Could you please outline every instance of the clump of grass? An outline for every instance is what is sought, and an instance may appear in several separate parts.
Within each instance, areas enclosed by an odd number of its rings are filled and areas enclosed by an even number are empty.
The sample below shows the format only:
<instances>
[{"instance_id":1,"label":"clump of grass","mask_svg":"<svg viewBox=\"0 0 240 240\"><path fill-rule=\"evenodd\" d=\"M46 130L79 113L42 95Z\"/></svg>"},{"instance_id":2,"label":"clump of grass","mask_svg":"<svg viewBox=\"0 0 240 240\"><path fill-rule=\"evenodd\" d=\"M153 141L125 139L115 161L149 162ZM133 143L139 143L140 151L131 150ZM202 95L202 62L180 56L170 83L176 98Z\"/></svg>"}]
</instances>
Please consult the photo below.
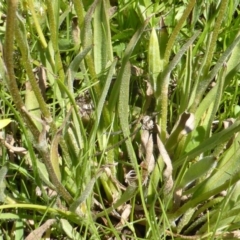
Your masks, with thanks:
<instances>
[{"instance_id":1,"label":"clump of grass","mask_svg":"<svg viewBox=\"0 0 240 240\"><path fill-rule=\"evenodd\" d=\"M35 1L19 2L15 0L10 0L1 4L1 31L3 50L0 60L1 92L1 112L4 122L1 127L1 200L1 232L6 238L31 239L34 235L62 239L111 239L116 238L153 239L182 239L235 238L239 235L238 216L239 158L238 147L240 127L238 105L239 54L238 15L239 0L231 3L227 0L202 3L192 0L184 4L146 1L71 1Z\"/></svg>"}]
</instances>

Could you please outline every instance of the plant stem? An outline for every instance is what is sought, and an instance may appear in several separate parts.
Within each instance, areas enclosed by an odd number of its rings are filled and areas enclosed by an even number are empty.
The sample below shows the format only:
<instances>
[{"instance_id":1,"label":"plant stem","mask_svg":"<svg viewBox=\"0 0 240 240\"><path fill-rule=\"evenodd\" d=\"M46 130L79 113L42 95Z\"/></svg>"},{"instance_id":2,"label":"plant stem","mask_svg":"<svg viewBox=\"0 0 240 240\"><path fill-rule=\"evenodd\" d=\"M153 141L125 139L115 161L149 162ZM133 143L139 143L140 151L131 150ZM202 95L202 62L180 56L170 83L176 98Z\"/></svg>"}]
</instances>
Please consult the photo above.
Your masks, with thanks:
<instances>
[{"instance_id":1,"label":"plant stem","mask_svg":"<svg viewBox=\"0 0 240 240\"><path fill-rule=\"evenodd\" d=\"M191 12L195 4L196 0L191 0L185 10L182 16L178 22L171 35L167 44L164 57L164 64L168 64L170 55L176 38L182 27L182 26L187 18Z\"/></svg>"},{"instance_id":2,"label":"plant stem","mask_svg":"<svg viewBox=\"0 0 240 240\"><path fill-rule=\"evenodd\" d=\"M13 57L14 51L14 41L15 23L16 13L18 2L18 0L9 0L8 3L7 15L6 32L4 50L4 60L6 67L7 71L8 85L10 93L16 106L16 107L23 117L25 121L25 122L33 134L34 136L38 136L39 132L37 128L32 120L26 112L25 109L24 104L21 98L16 80L14 70L14 61Z\"/></svg>"},{"instance_id":3,"label":"plant stem","mask_svg":"<svg viewBox=\"0 0 240 240\"><path fill-rule=\"evenodd\" d=\"M205 75L207 75L210 67L211 67L212 63L212 60L216 45L220 29L222 22L225 16L225 14L227 7L228 0L222 0L221 2L219 11L218 16L216 20L215 26L212 35L209 50L208 56L206 62Z\"/></svg>"},{"instance_id":4,"label":"plant stem","mask_svg":"<svg viewBox=\"0 0 240 240\"><path fill-rule=\"evenodd\" d=\"M80 28L81 29L83 25L84 19L84 8L82 2L82 1L77 0L73 0L74 7L78 18L78 24Z\"/></svg>"},{"instance_id":5,"label":"plant stem","mask_svg":"<svg viewBox=\"0 0 240 240\"><path fill-rule=\"evenodd\" d=\"M44 36L38 20L38 16L37 18L34 7L33 2L32 0L28 0L28 6L31 12L34 22L37 32L39 36L40 41L43 48L47 48L47 43Z\"/></svg>"},{"instance_id":6,"label":"plant stem","mask_svg":"<svg viewBox=\"0 0 240 240\"><path fill-rule=\"evenodd\" d=\"M38 84L36 80L32 69L31 62L29 61L30 57L29 53L29 49L27 45L27 43L23 37L23 35L20 27L17 27L15 31L16 37L16 39L22 55L22 63L25 69L28 76L29 80L31 84L32 90L33 90L36 97L37 98L40 109L44 116L48 123L52 121L52 118L48 108L45 102L41 93L41 91Z\"/></svg>"}]
</instances>

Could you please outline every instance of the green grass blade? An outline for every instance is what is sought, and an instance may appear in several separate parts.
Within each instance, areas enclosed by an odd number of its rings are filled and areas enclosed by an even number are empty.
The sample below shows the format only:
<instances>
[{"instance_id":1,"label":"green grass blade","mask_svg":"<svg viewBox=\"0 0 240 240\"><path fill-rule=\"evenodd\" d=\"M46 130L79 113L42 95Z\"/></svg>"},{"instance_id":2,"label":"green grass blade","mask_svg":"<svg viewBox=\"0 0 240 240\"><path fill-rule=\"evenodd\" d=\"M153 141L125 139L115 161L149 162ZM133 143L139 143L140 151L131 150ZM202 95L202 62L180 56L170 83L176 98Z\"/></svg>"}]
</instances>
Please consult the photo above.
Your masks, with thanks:
<instances>
[{"instance_id":1,"label":"green grass blade","mask_svg":"<svg viewBox=\"0 0 240 240\"><path fill-rule=\"evenodd\" d=\"M155 28L152 28L152 31L150 37L148 51L148 70L150 77L150 82L153 88L154 92L156 92L157 87L157 83L158 77L163 68L161 59L160 58L160 51L158 39L157 34Z\"/></svg>"},{"instance_id":2,"label":"green grass blade","mask_svg":"<svg viewBox=\"0 0 240 240\"><path fill-rule=\"evenodd\" d=\"M70 92L74 93L73 92L73 83L76 75L79 69L79 66L81 62L84 58L89 52L92 48L92 46L86 47L83 51L76 55L74 59L72 61L69 66L68 73L68 85Z\"/></svg>"},{"instance_id":3,"label":"green grass blade","mask_svg":"<svg viewBox=\"0 0 240 240\"><path fill-rule=\"evenodd\" d=\"M136 155L135 155L131 140L129 139L130 135L129 124L128 114L129 110L129 89L130 83L131 67L129 62L125 66L124 73L123 71L121 82L119 94L118 114L119 116L121 128L122 129L124 138L127 138L126 143L129 159L130 157L131 162L133 165L134 169L137 169L137 162Z\"/></svg>"},{"instance_id":4,"label":"green grass blade","mask_svg":"<svg viewBox=\"0 0 240 240\"><path fill-rule=\"evenodd\" d=\"M108 63L113 61L113 57L111 39L110 25L107 6L106 7L107 3L106 1L99 1L96 7L94 14L94 31L93 33L94 37L93 42L94 40L94 62L95 66L96 74L100 74L106 67Z\"/></svg>"},{"instance_id":5,"label":"green grass blade","mask_svg":"<svg viewBox=\"0 0 240 240\"><path fill-rule=\"evenodd\" d=\"M109 101L109 108L108 106L109 112L115 111L115 107L118 99L120 86L122 81L126 66L127 65L132 53L142 34L148 24L150 19L148 18L144 23L137 31L133 36L130 41L124 53L124 55L122 61L122 65L120 70L118 74L116 82L112 90Z\"/></svg>"}]
</instances>

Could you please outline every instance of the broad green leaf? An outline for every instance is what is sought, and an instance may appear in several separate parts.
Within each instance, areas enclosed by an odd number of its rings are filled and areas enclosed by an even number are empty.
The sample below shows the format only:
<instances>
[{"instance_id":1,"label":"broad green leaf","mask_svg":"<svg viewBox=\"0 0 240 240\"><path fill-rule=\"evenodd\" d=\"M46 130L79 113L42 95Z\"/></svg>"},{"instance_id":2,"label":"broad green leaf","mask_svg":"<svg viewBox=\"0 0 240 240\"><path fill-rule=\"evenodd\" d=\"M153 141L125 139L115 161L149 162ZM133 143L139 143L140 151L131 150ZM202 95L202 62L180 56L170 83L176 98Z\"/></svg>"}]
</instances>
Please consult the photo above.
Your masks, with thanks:
<instances>
[{"instance_id":1,"label":"broad green leaf","mask_svg":"<svg viewBox=\"0 0 240 240\"><path fill-rule=\"evenodd\" d=\"M0 215L0 219L2 220L6 220L4 221L9 220L16 220L21 219L21 216L17 214L11 213L1 213Z\"/></svg>"},{"instance_id":2,"label":"broad green leaf","mask_svg":"<svg viewBox=\"0 0 240 240\"><path fill-rule=\"evenodd\" d=\"M59 15L60 6L60 2L55 0L46 0L45 2L48 9L47 13L49 26L49 31L50 37L52 44L54 56L55 63L52 67L54 68L54 73L57 74L60 81L64 82L65 78L65 74L63 64L60 53L59 48L58 42L59 40L59 28L58 30L59 23L59 19L60 13Z\"/></svg>"},{"instance_id":3,"label":"broad green leaf","mask_svg":"<svg viewBox=\"0 0 240 240\"><path fill-rule=\"evenodd\" d=\"M219 35L222 22L225 16L226 10L227 10L228 0L222 0L219 7L218 12L217 18L215 22L213 32L212 32L209 44L209 51L207 54L206 64L205 65L204 72L209 70L212 64L213 59L213 55L215 50L218 38L218 34Z\"/></svg>"},{"instance_id":4,"label":"broad green leaf","mask_svg":"<svg viewBox=\"0 0 240 240\"><path fill-rule=\"evenodd\" d=\"M216 205L215 209L213 209L213 214L211 214L210 222L203 225L199 231L200 232L204 233L209 227L209 225L212 230L215 226L219 229L220 229L225 226L230 225L231 225L235 222L236 223L238 223L240 219L239 216L239 208L238 204L239 196L239 189L240 185L238 180L234 187L226 191L226 196L224 199L220 204Z\"/></svg>"},{"instance_id":5,"label":"broad green leaf","mask_svg":"<svg viewBox=\"0 0 240 240\"><path fill-rule=\"evenodd\" d=\"M225 80L226 74L226 70L227 70L225 65L224 64L219 74L219 76L217 79L217 84L215 87L217 88L217 92L214 98L213 105L213 107L211 111L209 111L209 116L205 118L205 123L202 123L207 126L206 131L206 137L210 136L211 134L212 122L214 121L215 117L220 105L224 89L223 87L224 87Z\"/></svg>"},{"instance_id":6,"label":"broad green leaf","mask_svg":"<svg viewBox=\"0 0 240 240\"><path fill-rule=\"evenodd\" d=\"M182 180L177 188L182 188L186 186L186 185L199 178L208 172L214 165L215 162L216 164L216 159L212 156L208 157L206 157L193 164L189 167L184 175Z\"/></svg>"},{"instance_id":7,"label":"broad green leaf","mask_svg":"<svg viewBox=\"0 0 240 240\"><path fill-rule=\"evenodd\" d=\"M203 139L207 138L210 136L211 126L212 128L212 123L219 108L220 100L221 102L223 92L223 88L225 81L226 72L226 68L227 67L223 66L218 78L216 78L217 83L216 84L202 101L199 106L196 112L196 123L198 127L202 126L204 130L204 138L200 139L199 140L199 141L203 141ZM199 125L199 123L200 119L201 121Z\"/></svg>"},{"instance_id":8,"label":"broad green leaf","mask_svg":"<svg viewBox=\"0 0 240 240\"><path fill-rule=\"evenodd\" d=\"M113 76L117 62L117 60L114 60L110 67L107 75L105 79L104 80L104 87L100 98L98 102L97 109L97 123L99 123L100 119L104 106L104 104L106 100L107 95L109 91Z\"/></svg>"},{"instance_id":9,"label":"broad green leaf","mask_svg":"<svg viewBox=\"0 0 240 240\"><path fill-rule=\"evenodd\" d=\"M99 126L101 115L102 117L102 113L108 92L109 92L110 86L115 69L115 67L117 63L116 59L111 65L111 66L106 77L106 79L104 79L105 84L104 85L103 90L96 109L96 120L94 124L94 127L92 131L90 140L90 144L94 144L96 133L97 135L97 130Z\"/></svg>"},{"instance_id":10,"label":"broad green leaf","mask_svg":"<svg viewBox=\"0 0 240 240\"><path fill-rule=\"evenodd\" d=\"M62 227L62 228L69 238L72 239L78 240L82 239L81 235L76 230L72 225L73 224L68 223L70 222L65 219L60 219L60 223Z\"/></svg>"},{"instance_id":11,"label":"broad green leaf","mask_svg":"<svg viewBox=\"0 0 240 240\"><path fill-rule=\"evenodd\" d=\"M216 169L211 176L206 179L201 183L198 186L193 195L193 198L197 197L202 194L212 191L213 189L218 187L224 183L228 180L231 179L232 176L239 171L240 171L239 164L240 166L240 149L236 139L236 141L230 148L223 157L223 158L220 162L216 167ZM239 142L239 137L238 140Z\"/></svg>"},{"instance_id":12,"label":"broad green leaf","mask_svg":"<svg viewBox=\"0 0 240 240\"><path fill-rule=\"evenodd\" d=\"M240 199L240 181L238 181L233 188L230 194L229 202L227 206L226 205L227 210L231 210L232 209L236 206L237 206Z\"/></svg>"},{"instance_id":13,"label":"broad green leaf","mask_svg":"<svg viewBox=\"0 0 240 240\"><path fill-rule=\"evenodd\" d=\"M174 69L181 59L184 53L187 51L191 44L193 44L193 43L198 36L199 36L200 32L196 32L182 47L178 53L177 53L173 59L165 69L161 77L162 79L161 81L164 83L168 81L169 80L169 76L173 69Z\"/></svg>"},{"instance_id":14,"label":"broad green leaf","mask_svg":"<svg viewBox=\"0 0 240 240\"><path fill-rule=\"evenodd\" d=\"M87 143L85 132L83 126L82 121L80 117L78 108L76 104L76 102L72 93L66 85L59 81L57 81L57 83L59 87L68 97L70 102L73 107L74 111L73 116L75 116L74 124L78 125L75 127L79 127L79 133L78 135L79 139L77 139L78 142L81 147L84 148L85 144L86 143ZM91 87L90 85L89 87Z\"/></svg>"},{"instance_id":15,"label":"broad green leaf","mask_svg":"<svg viewBox=\"0 0 240 240\"><path fill-rule=\"evenodd\" d=\"M180 84L181 88L181 96L179 109L179 113L181 113L187 110L190 99L190 97L193 92L192 86L193 86L192 80L193 70L193 61L192 46L190 46L188 52L187 50L186 67L186 72L182 84Z\"/></svg>"},{"instance_id":16,"label":"broad green leaf","mask_svg":"<svg viewBox=\"0 0 240 240\"><path fill-rule=\"evenodd\" d=\"M212 229L216 228L217 231L221 231L222 228L226 228L226 226L231 226L235 223L237 223L238 226L239 224L239 219L240 221L239 214L240 209L238 206L226 212L224 208L219 209L219 211L214 211L214 213L211 217L209 222L206 225L206 223L199 229L199 233L204 233L209 230L207 229ZM229 237L231 238L226 238L229 239L238 239L240 238Z\"/></svg>"},{"instance_id":17,"label":"broad green leaf","mask_svg":"<svg viewBox=\"0 0 240 240\"><path fill-rule=\"evenodd\" d=\"M53 184L50 182L48 172L45 165L43 165L45 164L39 161L37 161L38 173L40 177L41 180L48 186L53 189L55 188Z\"/></svg>"}]
</instances>

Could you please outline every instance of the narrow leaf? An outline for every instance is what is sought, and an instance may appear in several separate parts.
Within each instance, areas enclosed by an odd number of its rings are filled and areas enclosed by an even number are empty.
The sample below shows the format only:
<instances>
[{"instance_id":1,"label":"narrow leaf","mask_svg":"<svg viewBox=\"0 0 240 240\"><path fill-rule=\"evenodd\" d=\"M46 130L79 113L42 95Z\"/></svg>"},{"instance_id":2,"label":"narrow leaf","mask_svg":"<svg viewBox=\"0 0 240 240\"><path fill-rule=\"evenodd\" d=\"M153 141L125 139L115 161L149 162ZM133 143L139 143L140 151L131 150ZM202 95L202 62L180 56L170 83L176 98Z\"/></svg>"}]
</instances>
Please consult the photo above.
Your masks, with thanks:
<instances>
[{"instance_id":1,"label":"narrow leaf","mask_svg":"<svg viewBox=\"0 0 240 240\"><path fill-rule=\"evenodd\" d=\"M158 39L155 28L153 28L150 36L148 52L148 66L149 70L148 70L150 77L150 81L153 88L154 92L156 92L157 86L157 81L160 71L162 71L163 66L161 66L160 52Z\"/></svg>"},{"instance_id":2,"label":"narrow leaf","mask_svg":"<svg viewBox=\"0 0 240 240\"><path fill-rule=\"evenodd\" d=\"M101 73L106 67L108 62L112 62L113 60L112 48L111 37L110 27L108 14L108 10L106 6L106 1L99 1L96 7L94 14L94 25L93 29L94 33L94 61L96 73L97 74Z\"/></svg>"},{"instance_id":3,"label":"narrow leaf","mask_svg":"<svg viewBox=\"0 0 240 240\"><path fill-rule=\"evenodd\" d=\"M146 27L149 22L150 18L148 18L144 23L136 32L131 39L125 51L124 56L122 60L122 65L115 84L112 90L112 92L109 101L109 106L108 108L110 112L115 110L116 103L118 99L120 86L122 81L126 66L128 63L130 57L134 49L142 34Z\"/></svg>"},{"instance_id":4,"label":"narrow leaf","mask_svg":"<svg viewBox=\"0 0 240 240\"><path fill-rule=\"evenodd\" d=\"M125 65L124 71L121 80L120 91L119 98L118 111L120 122L120 123L123 133L124 138L127 138L126 143L128 154L131 161L135 169L136 169L137 160L136 157L132 144L131 140L129 138L130 134L129 125L128 115L129 117L129 91L130 83L131 67L129 62Z\"/></svg>"}]
</instances>

